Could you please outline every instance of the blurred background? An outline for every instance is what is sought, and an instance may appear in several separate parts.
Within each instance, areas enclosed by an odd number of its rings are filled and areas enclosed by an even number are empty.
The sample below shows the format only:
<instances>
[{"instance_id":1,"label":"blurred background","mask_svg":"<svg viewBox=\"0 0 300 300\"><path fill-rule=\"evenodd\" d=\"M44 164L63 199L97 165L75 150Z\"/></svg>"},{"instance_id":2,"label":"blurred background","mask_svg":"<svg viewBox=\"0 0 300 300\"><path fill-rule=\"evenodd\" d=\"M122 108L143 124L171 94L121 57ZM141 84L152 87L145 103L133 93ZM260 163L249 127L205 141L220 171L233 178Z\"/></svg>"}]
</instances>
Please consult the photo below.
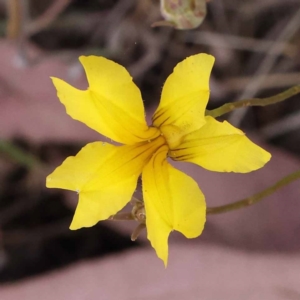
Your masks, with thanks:
<instances>
[{"instance_id":1,"label":"blurred background","mask_svg":"<svg viewBox=\"0 0 300 300\"><path fill-rule=\"evenodd\" d=\"M300 0L212 0L207 3L207 14L200 26L192 30L180 30L169 27L150 27L155 22L162 20L159 0L0 0L0 275L0 299L45 299L68 299L73 290L73 299L174 299L183 295L190 299L270 299L300 299L300 290L296 283L300 281L300 184L296 182L255 206L223 215L209 216L204 235L193 242L173 233L171 239L170 266L166 272L143 234L136 243L131 242L130 235L136 224L103 222L92 228L73 231L68 230L77 201L72 192L45 189L45 177L68 156L76 154L83 145L102 138L97 133L69 117L58 100L49 76L59 77L80 88L87 87L85 76L77 57L81 55L102 55L126 66L141 90L149 119L159 101L162 86L176 64L190 55L202 52L209 53L217 57L210 81L211 96L208 108L213 109L225 103L256 97L268 97L300 83ZM179 166L195 178L206 195L208 206L221 205L249 196L273 184L278 180L300 167L300 95L273 106L237 110L225 116L231 123L245 131L250 137L273 154L273 160L263 169L247 175L212 173L190 165ZM105 284L85 285L85 278L92 282L96 278L88 275L97 274L99 282L108 276L108 286L116 279L110 290ZM75 282L81 282L87 294L77 294ZM56 285L69 287L68 291L58 289L55 298L51 292ZM191 277L174 295L174 282L183 282ZM154 284L155 279L162 271L164 277ZM215 279L220 293L210 285ZM72 286L71 274L78 274ZM42 286L50 289L39 292Z\"/></svg>"}]
</instances>

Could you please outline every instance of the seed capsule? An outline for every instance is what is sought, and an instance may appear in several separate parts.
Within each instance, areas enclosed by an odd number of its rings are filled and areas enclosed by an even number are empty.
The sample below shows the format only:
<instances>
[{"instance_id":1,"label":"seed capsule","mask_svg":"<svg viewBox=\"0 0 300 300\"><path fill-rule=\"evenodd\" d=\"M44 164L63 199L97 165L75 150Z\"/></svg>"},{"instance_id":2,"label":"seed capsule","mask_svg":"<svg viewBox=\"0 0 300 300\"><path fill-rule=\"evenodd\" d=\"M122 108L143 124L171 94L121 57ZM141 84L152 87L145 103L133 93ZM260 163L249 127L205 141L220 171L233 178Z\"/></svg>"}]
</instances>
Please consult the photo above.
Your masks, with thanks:
<instances>
[{"instance_id":1,"label":"seed capsule","mask_svg":"<svg viewBox=\"0 0 300 300\"><path fill-rule=\"evenodd\" d=\"M198 27L203 21L206 15L206 3L209 0L161 0L160 3L161 13L165 20L166 21L159 21L152 24L152 27L161 26L169 26L184 30L185 29L192 29Z\"/></svg>"}]
</instances>

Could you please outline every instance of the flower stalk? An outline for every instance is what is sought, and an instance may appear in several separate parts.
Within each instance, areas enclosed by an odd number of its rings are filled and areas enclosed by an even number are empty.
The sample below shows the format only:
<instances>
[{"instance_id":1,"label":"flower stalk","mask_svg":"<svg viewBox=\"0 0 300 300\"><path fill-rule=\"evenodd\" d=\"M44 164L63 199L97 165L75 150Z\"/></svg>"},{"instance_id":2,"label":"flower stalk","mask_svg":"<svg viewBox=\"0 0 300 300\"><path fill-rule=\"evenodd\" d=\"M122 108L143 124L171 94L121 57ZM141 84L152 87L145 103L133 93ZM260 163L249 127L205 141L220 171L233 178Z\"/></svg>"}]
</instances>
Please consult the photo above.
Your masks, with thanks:
<instances>
[{"instance_id":1,"label":"flower stalk","mask_svg":"<svg viewBox=\"0 0 300 300\"><path fill-rule=\"evenodd\" d=\"M247 207L256 203L257 203L266 197L274 193L281 188L286 186L296 180L300 179L300 170L299 170L295 172L294 172L283 178L277 182L273 185L262 191L251 196L235 202L228 204L220 206L212 207L208 207L207 210L207 214L218 214L236 210L242 208Z\"/></svg>"},{"instance_id":2,"label":"flower stalk","mask_svg":"<svg viewBox=\"0 0 300 300\"><path fill-rule=\"evenodd\" d=\"M278 190L299 179L300 179L300 170L292 173L281 179L273 185L260 192L257 193L249 197L225 205L213 207L208 207L206 213L209 214L218 214L228 212L247 207L259 202L265 198L265 197L269 196L274 193ZM111 220L135 220L131 213L119 213L109 219ZM130 218L127 216L131 216ZM144 202L139 202L142 203Z\"/></svg>"},{"instance_id":3,"label":"flower stalk","mask_svg":"<svg viewBox=\"0 0 300 300\"><path fill-rule=\"evenodd\" d=\"M295 95L300 93L300 85L297 85L290 88L283 92L273 96L265 98L259 98L247 99L235 102L227 103L215 109L211 110L206 110L206 115L208 116L215 117L213 118L219 117L236 109L244 107L257 106L265 106L275 104L283 101Z\"/></svg>"}]
</instances>

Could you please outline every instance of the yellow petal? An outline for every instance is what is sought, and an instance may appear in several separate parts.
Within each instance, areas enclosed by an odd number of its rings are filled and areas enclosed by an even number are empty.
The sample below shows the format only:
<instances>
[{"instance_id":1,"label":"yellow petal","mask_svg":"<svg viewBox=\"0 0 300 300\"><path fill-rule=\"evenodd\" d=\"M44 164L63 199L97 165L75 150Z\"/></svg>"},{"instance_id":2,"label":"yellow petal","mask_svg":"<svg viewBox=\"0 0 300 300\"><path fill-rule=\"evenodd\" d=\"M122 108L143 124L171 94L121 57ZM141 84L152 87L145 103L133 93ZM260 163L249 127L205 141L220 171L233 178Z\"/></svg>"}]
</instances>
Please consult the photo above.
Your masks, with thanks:
<instances>
[{"instance_id":1,"label":"yellow petal","mask_svg":"<svg viewBox=\"0 0 300 300\"><path fill-rule=\"evenodd\" d=\"M97 171L105 162L108 159L113 155L117 148L117 147L108 143L100 142L96 142L88 144L79 151L76 156L70 156L63 162L61 166L57 167L54 172L49 175L46 180L46 186L49 188L58 188L80 192L87 183L94 175Z\"/></svg>"},{"instance_id":2,"label":"yellow petal","mask_svg":"<svg viewBox=\"0 0 300 300\"><path fill-rule=\"evenodd\" d=\"M158 129L148 127L146 123L143 103L139 89L135 85L126 69L118 64L102 57L91 56L87 57L81 56L80 60L85 69L89 84L88 90L83 91L75 88L60 79L52 78L60 101L65 105L67 112L71 117L84 123L88 126L102 134L118 142L125 144L132 144L154 138L159 135Z\"/></svg>"},{"instance_id":3,"label":"yellow petal","mask_svg":"<svg viewBox=\"0 0 300 300\"><path fill-rule=\"evenodd\" d=\"M163 125L173 125L178 127L186 134L198 129L205 124L205 120L204 116L206 107L209 97L209 77L214 61L214 57L206 54L196 54L198 55L191 56L182 61L175 67L173 72L166 81L163 89L160 103L153 117L153 122L154 126L159 127Z\"/></svg>"},{"instance_id":4,"label":"yellow petal","mask_svg":"<svg viewBox=\"0 0 300 300\"><path fill-rule=\"evenodd\" d=\"M186 136L181 145L176 149L170 152L170 156L175 160L191 162L199 165L211 171L247 173L262 167L270 160L271 156L268 152L263 149L249 140L242 131L236 128L227 122L219 122L211 117L206 117L207 122L202 128Z\"/></svg>"},{"instance_id":5,"label":"yellow petal","mask_svg":"<svg viewBox=\"0 0 300 300\"><path fill-rule=\"evenodd\" d=\"M164 146L156 153L145 167L142 174L143 184L143 192L145 204L147 233L148 231L148 238L156 251L158 257L162 259L166 266L168 258L168 236L172 230L176 230L182 233L188 238L194 238L200 235L203 229L206 217L206 208L204 196L200 190L196 182L190 177L171 166L166 159L168 148Z\"/></svg>"},{"instance_id":6,"label":"yellow petal","mask_svg":"<svg viewBox=\"0 0 300 300\"><path fill-rule=\"evenodd\" d=\"M79 201L70 229L77 229L83 227L89 227L95 225L98 221L106 219L123 208L130 199L136 187L137 179L141 172L144 166L149 160L152 154L161 144L161 142L153 143L143 143L132 146L114 146L107 143L95 142L87 145L74 157L69 157L51 174L47 178L47 187L68 189L79 192Z\"/></svg>"}]
</instances>

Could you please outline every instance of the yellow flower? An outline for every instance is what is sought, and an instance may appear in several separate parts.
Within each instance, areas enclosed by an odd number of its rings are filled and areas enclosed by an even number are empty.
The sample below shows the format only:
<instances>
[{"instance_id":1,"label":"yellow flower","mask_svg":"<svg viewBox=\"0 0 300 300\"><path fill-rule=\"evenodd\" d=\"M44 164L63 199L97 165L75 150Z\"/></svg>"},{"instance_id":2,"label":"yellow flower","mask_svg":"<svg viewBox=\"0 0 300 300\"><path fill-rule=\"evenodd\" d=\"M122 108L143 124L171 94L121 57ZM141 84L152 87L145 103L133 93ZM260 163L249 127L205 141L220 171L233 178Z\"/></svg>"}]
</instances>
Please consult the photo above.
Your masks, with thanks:
<instances>
[{"instance_id":1,"label":"yellow flower","mask_svg":"<svg viewBox=\"0 0 300 300\"><path fill-rule=\"evenodd\" d=\"M89 85L88 90L79 90L57 78L52 79L57 90L60 101L65 105L67 112L71 117L84 123L91 128L117 142L123 144L118 146L102 142L88 143L76 156L67 158L54 172L47 177L47 188L59 188L76 191L79 195L79 200L70 229L92 226L118 212L129 202L136 188L138 176L142 175L143 196L146 214L146 224L148 237L158 256L167 264L168 254L168 238L171 231L177 230L189 238L194 238L200 235L203 229L206 217L206 206L204 196L196 183L192 178L175 168L168 162L167 157L177 161L191 162L209 170L221 172L235 172L246 173L260 168L270 159L271 155L248 139L243 132L226 122L219 122L213 118L204 115L209 96L209 78L214 59L211 55L199 54L187 58L177 65L164 84L160 103L152 118L152 126L146 124L142 98L139 90L124 67L105 58L95 56L79 57L85 70Z\"/></svg>"}]
</instances>

